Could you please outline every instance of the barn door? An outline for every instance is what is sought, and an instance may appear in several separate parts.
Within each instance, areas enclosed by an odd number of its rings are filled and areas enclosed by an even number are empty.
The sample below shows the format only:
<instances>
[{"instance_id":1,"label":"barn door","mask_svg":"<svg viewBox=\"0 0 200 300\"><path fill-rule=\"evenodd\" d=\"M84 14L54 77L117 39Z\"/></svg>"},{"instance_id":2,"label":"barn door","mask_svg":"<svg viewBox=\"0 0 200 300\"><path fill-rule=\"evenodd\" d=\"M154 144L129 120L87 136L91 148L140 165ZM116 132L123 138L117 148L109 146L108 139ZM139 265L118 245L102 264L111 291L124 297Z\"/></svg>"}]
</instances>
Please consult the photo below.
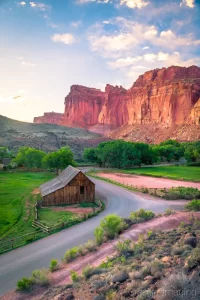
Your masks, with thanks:
<instances>
[{"instance_id":1,"label":"barn door","mask_svg":"<svg viewBox=\"0 0 200 300\"><path fill-rule=\"evenodd\" d=\"M86 188L86 186L80 186L80 202L85 202Z\"/></svg>"}]
</instances>

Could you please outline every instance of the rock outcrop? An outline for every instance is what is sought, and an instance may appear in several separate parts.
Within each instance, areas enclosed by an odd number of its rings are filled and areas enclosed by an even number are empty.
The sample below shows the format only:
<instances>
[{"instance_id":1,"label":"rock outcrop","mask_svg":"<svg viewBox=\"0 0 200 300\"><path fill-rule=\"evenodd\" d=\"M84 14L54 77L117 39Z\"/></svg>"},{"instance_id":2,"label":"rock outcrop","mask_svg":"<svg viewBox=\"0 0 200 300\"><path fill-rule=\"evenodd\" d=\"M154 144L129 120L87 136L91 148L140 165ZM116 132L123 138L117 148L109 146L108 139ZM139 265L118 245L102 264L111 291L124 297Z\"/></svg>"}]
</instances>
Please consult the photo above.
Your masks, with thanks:
<instances>
[{"instance_id":1,"label":"rock outcrop","mask_svg":"<svg viewBox=\"0 0 200 300\"><path fill-rule=\"evenodd\" d=\"M68 95L65 99L65 109L63 121L63 125L69 125L77 127L86 127L94 125L98 123L98 118L104 104L105 100L105 93L98 89L81 86L77 85L73 85Z\"/></svg>"},{"instance_id":2,"label":"rock outcrop","mask_svg":"<svg viewBox=\"0 0 200 300\"><path fill-rule=\"evenodd\" d=\"M87 128L95 131L94 127L101 132L103 132L102 127L106 127L106 133L108 128L115 129L110 135L113 138L122 138L134 140L134 132L138 132L138 128L141 126L142 133L146 142L157 142L153 135L157 132L160 140L162 135L168 138L172 136L175 130L180 133L179 126L196 126L199 133L200 117L200 68L196 66L184 67L171 66L173 67L152 70L147 72L140 76L130 89L126 89L121 86L116 86L106 85L104 93L100 90L76 85L72 86L69 94L65 99L65 111L61 121L62 125ZM191 132L188 128L188 134ZM187 137L188 141L191 138Z\"/></svg>"},{"instance_id":3,"label":"rock outcrop","mask_svg":"<svg viewBox=\"0 0 200 300\"><path fill-rule=\"evenodd\" d=\"M41 123L47 123L61 125L62 123L63 118L63 114L62 113L50 112L45 112L43 116L35 117L34 119L34 123L40 124Z\"/></svg>"}]
</instances>

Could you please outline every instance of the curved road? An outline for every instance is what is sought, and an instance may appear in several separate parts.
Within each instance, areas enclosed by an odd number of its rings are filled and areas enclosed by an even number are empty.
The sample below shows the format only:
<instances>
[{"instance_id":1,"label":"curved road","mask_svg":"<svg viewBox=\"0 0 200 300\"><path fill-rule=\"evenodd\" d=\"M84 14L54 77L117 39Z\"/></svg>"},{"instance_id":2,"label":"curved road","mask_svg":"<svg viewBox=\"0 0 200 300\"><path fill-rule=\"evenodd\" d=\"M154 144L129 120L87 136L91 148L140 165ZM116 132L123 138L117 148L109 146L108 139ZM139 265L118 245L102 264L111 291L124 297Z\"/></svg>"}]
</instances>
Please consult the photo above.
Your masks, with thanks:
<instances>
[{"instance_id":1,"label":"curved road","mask_svg":"<svg viewBox=\"0 0 200 300\"><path fill-rule=\"evenodd\" d=\"M117 214L122 217L128 217L131 211L134 211L141 208L148 209L158 213L163 211L168 207L173 206L174 209L181 209L181 206L169 201L148 200L147 197L139 196L128 190L100 180L92 179L96 185L96 194L107 202L106 209L97 216L84 222L42 239L23 247L4 254L0 255L0 295L2 295L16 287L16 282L24 276L30 276L32 271L32 270L49 266L49 263L52 258L59 259L63 256L66 250L77 245L83 244L89 240L94 238L93 233L95 227L99 225L101 219L107 215L113 213Z\"/></svg>"}]
</instances>

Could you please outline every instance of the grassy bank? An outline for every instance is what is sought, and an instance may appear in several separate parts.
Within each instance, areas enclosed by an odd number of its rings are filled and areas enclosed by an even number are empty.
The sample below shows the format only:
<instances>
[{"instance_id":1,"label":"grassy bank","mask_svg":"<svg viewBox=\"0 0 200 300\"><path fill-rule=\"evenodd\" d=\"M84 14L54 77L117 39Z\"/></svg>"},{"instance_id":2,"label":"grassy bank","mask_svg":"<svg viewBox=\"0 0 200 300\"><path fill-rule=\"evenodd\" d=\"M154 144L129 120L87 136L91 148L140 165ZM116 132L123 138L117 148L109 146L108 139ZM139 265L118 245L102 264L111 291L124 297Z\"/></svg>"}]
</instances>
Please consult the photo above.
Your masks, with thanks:
<instances>
[{"instance_id":1,"label":"grassy bank","mask_svg":"<svg viewBox=\"0 0 200 300\"><path fill-rule=\"evenodd\" d=\"M191 181L196 182L200 182L200 167L186 166L159 166L155 167L146 167L131 169L120 169L112 171L115 172L127 174L135 174L148 176L159 177L168 178L178 180ZM106 169L102 171L104 172L105 171L106 173ZM111 171L109 170L109 172L113 172Z\"/></svg>"},{"instance_id":2,"label":"grassy bank","mask_svg":"<svg viewBox=\"0 0 200 300\"><path fill-rule=\"evenodd\" d=\"M36 199L36 195L32 194L33 190L43 183L53 178L55 174L44 172L23 172L13 171L11 172L0 172L0 233L1 239L7 239L21 235L26 234L33 231L32 224L34 217L34 209L33 209Z\"/></svg>"}]
</instances>

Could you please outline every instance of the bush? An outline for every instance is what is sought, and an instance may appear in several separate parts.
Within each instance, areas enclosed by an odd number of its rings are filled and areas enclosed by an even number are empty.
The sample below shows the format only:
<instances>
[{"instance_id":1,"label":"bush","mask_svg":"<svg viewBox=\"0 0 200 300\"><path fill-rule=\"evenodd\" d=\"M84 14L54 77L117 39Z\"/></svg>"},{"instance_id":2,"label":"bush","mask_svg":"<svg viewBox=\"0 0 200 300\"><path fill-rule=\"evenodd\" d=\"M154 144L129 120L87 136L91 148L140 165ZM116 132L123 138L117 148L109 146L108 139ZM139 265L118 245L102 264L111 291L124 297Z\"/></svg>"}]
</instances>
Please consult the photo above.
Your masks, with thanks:
<instances>
[{"instance_id":1,"label":"bush","mask_svg":"<svg viewBox=\"0 0 200 300\"><path fill-rule=\"evenodd\" d=\"M167 208L165 211L165 215L168 216L173 214L174 212L174 210L170 208Z\"/></svg>"},{"instance_id":2,"label":"bush","mask_svg":"<svg viewBox=\"0 0 200 300\"><path fill-rule=\"evenodd\" d=\"M147 211L143 209L141 209L135 212L133 212L130 214L130 218L133 222L137 223L142 222L146 220L148 220L154 218L155 214L151 211Z\"/></svg>"},{"instance_id":3,"label":"bush","mask_svg":"<svg viewBox=\"0 0 200 300\"><path fill-rule=\"evenodd\" d=\"M92 267L90 265L86 266L82 271L82 274L83 276L86 280L92 275L93 267Z\"/></svg>"},{"instance_id":4,"label":"bush","mask_svg":"<svg viewBox=\"0 0 200 300\"><path fill-rule=\"evenodd\" d=\"M115 247L119 255L126 255L128 252L133 251L131 245L131 240L126 239L128 240L122 241L120 243L120 241L117 243Z\"/></svg>"},{"instance_id":5,"label":"bush","mask_svg":"<svg viewBox=\"0 0 200 300\"><path fill-rule=\"evenodd\" d=\"M43 269L39 270L34 270L32 273L32 277L33 283L43 286L47 285L49 284L49 280L48 271L49 270Z\"/></svg>"},{"instance_id":6,"label":"bush","mask_svg":"<svg viewBox=\"0 0 200 300\"><path fill-rule=\"evenodd\" d=\"M75 259L78 255L78 249L79 251L78 247L74 247L70 249L65 252L64 257L65 262L67 262L67 263Z\"/></svg>"},{"instance_id":7,"label":"bush","mask_svg":"<svg viewBox=\"0 0 200 300\"><path fill-rule=\"evenodd\" d=\"M51 272L55 271L57 269L58 265L58 260L54 259L52 259L50 263L50 267L49 268Z\"/></svg>"},{"instance_id":8,"label":"bush","mask_svg":"<svg viewBox=\"0 0 200 300\"><path fill-rule=\"evenodd\" d=\"M85 249L89 252L92 252L96 250L96 245L94 241L90 240L84 245Z\"/></svg>"},{"instance_id":9,"label":"bush","mask_svg":"<svg viewBox=\"0 0 200 300\"><path fill-rule=\"evenodd\" d=\"M139 296L138 294L137 300L147 300L152 299L153 293L153 291L149 290L144 290L146 291L142 291L142 292Z\"/></svg>"},{"instance_id":10,"label":"bush","mask_svg":"<svg viewBox=\"0 0 200 300\"><path fill-rule=\"evenodd\" d=\"M189 210L200 211L200 200L194 200L196 199L193 200L185 205L185 208Z\"/></svg>"},{"instance_id":11,"label":"bush","mask_svg":"<svg viewBox=\"0 0 200 300\"><path fill-rule=\"evenodd\" d=\"M79 277L77 273L77 272L72 270L71 272L70 270L70 276L72 281L75 282L79 281Z\"/></svg>"},{"instance_id":12,"label":"bush","mask_svg":"<svg viewBox=\"0 0 200 300\"><path fill-rule=\"evenodd\" d=\"M161 288L162 289L158 290L159 300L163 300L186 299L184 300L189 299L188 296L191 293L187 294L190 288L191 288L190 284L190 280L187 276L182 273L177 273L179 274L172 274L161 282ZM185 293L186 297L185 299L184 295ZM176 297L173 295L177 295Z\"/></svg>"},{"instance_id":13,"label":"bush","mask_svg":"<svg viewBox=\"0 0 200 300\"><path fill-rule=\"evenodd\" d=\"M104 232L102 228L101 227L97 227L94 232L95 237L97 245L101 245L103 243L104 237Z\"/></svg>"},{"instance_id":14,"label":"bush","mask_svg":"<svg viewBox=\"0 0 200 300\"><path fill-rule=\"evenodd\" d=\"M33 283L32 279L31 279L24 277L22 279L17 282L17 290L22 291L30 291L31 287L32 287Z\"/></svg>"},{"instance_id":15,"label":"bush","mask_svg":"<svg viewBox=\"0 0 200 300\"><path fill-rule=\"evenodd\" d=\"M122 229L123 225L122 223L122 219L118 216L114 214L112 214L107 216L101 221L100 225L103 230L106 237L110 239L112 239L116 237Z\"/></svg>"},{"instance_id":16,"label":"bush","mask_svg":"<svg viewBox=\"0 0 200 300\"><path fill-rule=\"evenodd\" d=\"M200 264L200 248L195 248L191 251L191 255L188 259L187 263L189 268L192 268Z\"/></svg>"},{"instance_id":17,"label":"bush","mask_svg":"<svg viewBox=\"0 0 200 300\"><path fill-rule=\"evenodd\" d=\"M197 188L187 187L173 187L168 190L166 195L166 199L172 200L181 199L191 200L195 198L200 198L200 192Z\"/></svg>"}]
</instances>

